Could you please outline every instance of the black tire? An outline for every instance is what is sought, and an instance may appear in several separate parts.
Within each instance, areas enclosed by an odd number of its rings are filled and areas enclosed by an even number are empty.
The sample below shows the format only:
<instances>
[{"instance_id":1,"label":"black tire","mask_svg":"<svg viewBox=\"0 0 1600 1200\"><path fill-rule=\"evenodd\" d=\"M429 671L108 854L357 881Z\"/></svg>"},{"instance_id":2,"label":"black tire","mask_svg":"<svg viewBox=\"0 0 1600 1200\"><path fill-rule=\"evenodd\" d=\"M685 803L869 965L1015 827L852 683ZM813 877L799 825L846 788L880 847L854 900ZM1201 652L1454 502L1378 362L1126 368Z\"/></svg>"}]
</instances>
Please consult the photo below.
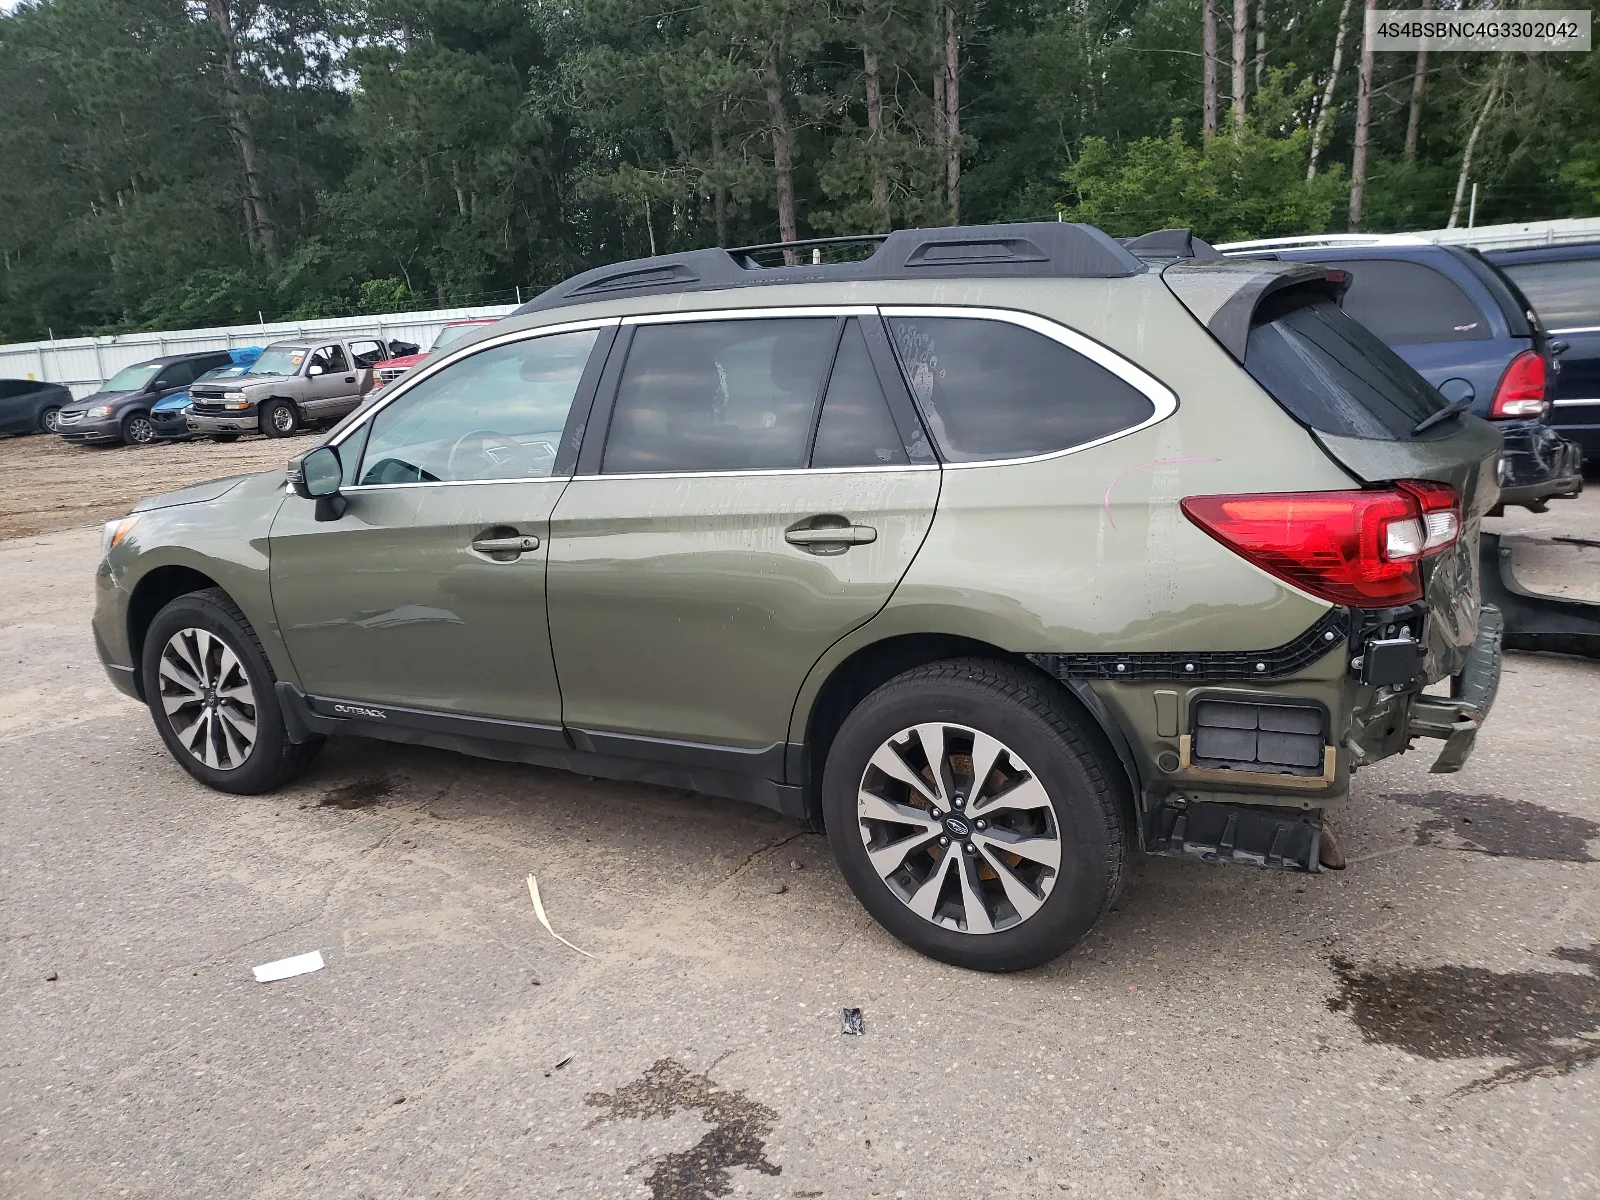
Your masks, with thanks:
<instances>
[{"instance_id":1,"label":"black tire","mask_svg":"<svg viewBox=\"0 0 1600 1200\"><path fill-rule=\"evenodd\" d=\"M146 632L141 659L143 691L158 731L172 756L197 780L217 790L239 794L257 794L275 789L305 771L322 747L322 738L302 743L290 742L274 687L276 679L256 635L243 614L222 589L214 588L179 596L159 611ZM159 673L162 655L171 639L185 630L201 630L220 640L238 659L253 695L255 742L232 766L208 765L185 745L163 703L163 684Z\"/></svg>"},{"instance_id":2,"label":"black tire","mask_svg":"<svg viewBox=\"0 0 1600 1200\"><path fill-rule=\"evenodd\" d=\"M211 441L218 444L231 444L237 442L240 435L236 434L215 434L210 436Z\"/></svg>"},{"instance_id":3,"label":"black tire","mask_svg":"<svg viewBox=\"0 0 1600 1200\"><path fill-rule=\"evenodd\" d=\"M38 431L42 433L56 433L58 429L58 424L57 420L60 410L58 406L52 406L44 409L40 412L38 423Z\"/></svg>"},{"instance_id":4,"label":"black tire","mask_svg":"<svg viewBox=\"0 0 1600 1200\"><path fill-rule=\"evenodd\" d=\"M261 408L259 419L261 432L269 437L288 437L297 434L303 425L297 407L289 401L278 400L270 402Z\"/></svg>"},{"instance_id":5,"label":"black tire","mask_svg":"<svg viewBox=\"0 0 1600 1200\"><path fill-rule=\"evenodd\" d=\"M1049 962L1082 939L1116 898L1127 857L1126 779L1098 736L1089 735L1057 686L1017 666L988 659L957 659L926 665L902 674L871 693L848 715L829 750L824 772L822 804L830 844L845 879L866 908L889 932L917 951L952 965L988 971L1019 971ZM1020 758L1047 793L1061 864L1041 905L1030 916L991 932L971 933L918 916L874 868L865 844L856 799L871 757L890 739L913 726L933 722L962 726L990 735ZM995 878L993 865L974 859Z\"/></svg>"},{"instance_id":6,"label":"black tire","mask_svg":"<svg viewBox=\"0 0 1600 1200\"><path fill-rule=\"evenodd\" d=\"M156 432L147 412L137 411L127 414L123 419L121 425L121 435L124 443L130 445L148 445L157 440Z\"/></svg>"}]
</instances>

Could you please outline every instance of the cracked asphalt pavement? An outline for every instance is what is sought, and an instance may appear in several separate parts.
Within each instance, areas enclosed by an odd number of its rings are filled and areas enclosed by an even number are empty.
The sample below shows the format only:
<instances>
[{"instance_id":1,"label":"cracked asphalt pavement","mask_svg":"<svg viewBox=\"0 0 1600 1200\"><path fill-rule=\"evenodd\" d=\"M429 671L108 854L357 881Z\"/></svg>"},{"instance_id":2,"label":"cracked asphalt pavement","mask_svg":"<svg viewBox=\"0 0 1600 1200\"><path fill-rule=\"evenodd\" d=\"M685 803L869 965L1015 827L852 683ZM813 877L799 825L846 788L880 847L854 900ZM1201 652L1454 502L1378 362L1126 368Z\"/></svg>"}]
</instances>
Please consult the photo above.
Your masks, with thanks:
<instances>
[{"instance_id":1,"label":"cracked asphalt pavement","mask_svg":"<svg viewBox=\"0 0 1600 1200\"><path fill-rule=\"evenodd\" d=\"M165 755L145 711L112 691L95 660L87 627L98 532L79 528L0 542L0 1193L8 1197L839 1197L1596 1197L1600 1182L1600 663L1512 654L1494 713L1465 772L1432 777L1429 747L1361 774L1339 828L1350 868L1313 877L1141 858L1115 910L1077 951L1044 969L1008 978L967 973L917 957L876 928L844 887L822 840L771 814L727 801L357 740L334 741L308 777L277 795L243 798L206 792ZM1600 499L1593 491L1540 519L1591 539L1600 533ZM262 986L252 965L320 949L325 970ZM1559 544L1556 574L1563 582L1600 582L1600 550ZM594 957L564 947L537 924L525 882L534 873L554 930ZM844 1007L863 1009L865 1036L840 1036Z\"/></svg>"}]
</instances>

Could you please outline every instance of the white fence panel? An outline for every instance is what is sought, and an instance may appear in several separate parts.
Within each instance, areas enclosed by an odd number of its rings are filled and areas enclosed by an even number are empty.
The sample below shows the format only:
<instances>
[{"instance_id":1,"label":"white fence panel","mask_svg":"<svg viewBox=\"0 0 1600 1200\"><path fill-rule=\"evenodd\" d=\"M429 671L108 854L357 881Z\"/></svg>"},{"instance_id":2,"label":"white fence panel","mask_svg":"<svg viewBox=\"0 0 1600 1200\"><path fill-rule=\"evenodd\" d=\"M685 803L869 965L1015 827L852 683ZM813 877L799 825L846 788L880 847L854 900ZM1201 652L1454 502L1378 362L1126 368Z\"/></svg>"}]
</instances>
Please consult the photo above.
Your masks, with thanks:
<instances>
[{"instance_id":1,"label":"white fence panel","mask_svg":"<svg viewBox=\"0 0 1600 1200\"><path fill-rule=\"evenodd\" d=\"M96 391L103 382L125 366L168 355L331 336L346 337L369 336L417 343L426 350L444 325L461 319L506 316L516 305L491 306L259 324L165 332L134 333L105 338L79 338L0 345L0 378L29 378L66 384L78 398Z\"/></svg>"}]
</instances>

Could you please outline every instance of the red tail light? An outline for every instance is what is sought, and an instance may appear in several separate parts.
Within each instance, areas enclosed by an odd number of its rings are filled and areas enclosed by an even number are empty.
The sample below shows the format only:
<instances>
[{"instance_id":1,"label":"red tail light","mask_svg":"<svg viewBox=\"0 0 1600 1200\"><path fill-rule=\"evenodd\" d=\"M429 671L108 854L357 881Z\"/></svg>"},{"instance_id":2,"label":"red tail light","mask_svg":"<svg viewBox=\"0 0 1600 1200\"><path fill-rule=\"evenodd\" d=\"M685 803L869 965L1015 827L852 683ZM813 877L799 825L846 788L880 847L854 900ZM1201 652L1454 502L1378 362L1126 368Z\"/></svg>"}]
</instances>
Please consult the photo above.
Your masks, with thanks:
<instances>
[{"instance_id":1,"label":"red tail light","mask_svg":"<svg viewBox=\"0 0 1600 1200\"><path fill-rule=\"evenodd\" d=\"M1188 497L1181 502L1186 516L1207 534L1266 571L1311 594L1335 603L1359 607L1388 607L1416 602L1423 597L1420 561L1453 545L1460 530L1459 502L1452 487L1425 481L1408 481L1393 487L1371 490Z\"/></svg>"},{"instance_id":2,"label":"red tail light","mask_svg":"<svg viewBox=\"0 0 1600 1200\"><path fill-rule=\"evenodd\" d=\"M1491 418L1518 418L1540 416L1546 409L1546 365L1543 356L1531 350L1519 353L1508 366L1498 385L1490 414Z\"/></svg>"}]
</instances>

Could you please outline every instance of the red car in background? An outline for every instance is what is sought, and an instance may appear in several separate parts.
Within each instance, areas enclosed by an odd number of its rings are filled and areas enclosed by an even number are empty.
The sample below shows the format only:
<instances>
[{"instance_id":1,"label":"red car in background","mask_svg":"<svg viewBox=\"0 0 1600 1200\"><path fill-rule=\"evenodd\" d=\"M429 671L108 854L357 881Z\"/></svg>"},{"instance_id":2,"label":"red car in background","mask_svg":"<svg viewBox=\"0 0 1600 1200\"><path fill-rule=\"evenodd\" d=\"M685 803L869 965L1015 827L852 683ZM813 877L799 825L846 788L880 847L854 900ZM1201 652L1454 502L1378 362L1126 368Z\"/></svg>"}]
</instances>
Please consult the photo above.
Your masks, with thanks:
<instances>
[{"instance_id":1,"label":"red car in background","mask_svg":"<svg viewBox=\"0 0 1600 1200\"><path fill-rule=\"evenodd\" d=\"M431 354L446 349L479 327L495 324L500 318L478 318L449 323L442 328L429 350L388 359L375 363L372 369L374 377L372 391L375 392L396 379L407 370L421 362Z\"/></svg>"}]
</instances>

